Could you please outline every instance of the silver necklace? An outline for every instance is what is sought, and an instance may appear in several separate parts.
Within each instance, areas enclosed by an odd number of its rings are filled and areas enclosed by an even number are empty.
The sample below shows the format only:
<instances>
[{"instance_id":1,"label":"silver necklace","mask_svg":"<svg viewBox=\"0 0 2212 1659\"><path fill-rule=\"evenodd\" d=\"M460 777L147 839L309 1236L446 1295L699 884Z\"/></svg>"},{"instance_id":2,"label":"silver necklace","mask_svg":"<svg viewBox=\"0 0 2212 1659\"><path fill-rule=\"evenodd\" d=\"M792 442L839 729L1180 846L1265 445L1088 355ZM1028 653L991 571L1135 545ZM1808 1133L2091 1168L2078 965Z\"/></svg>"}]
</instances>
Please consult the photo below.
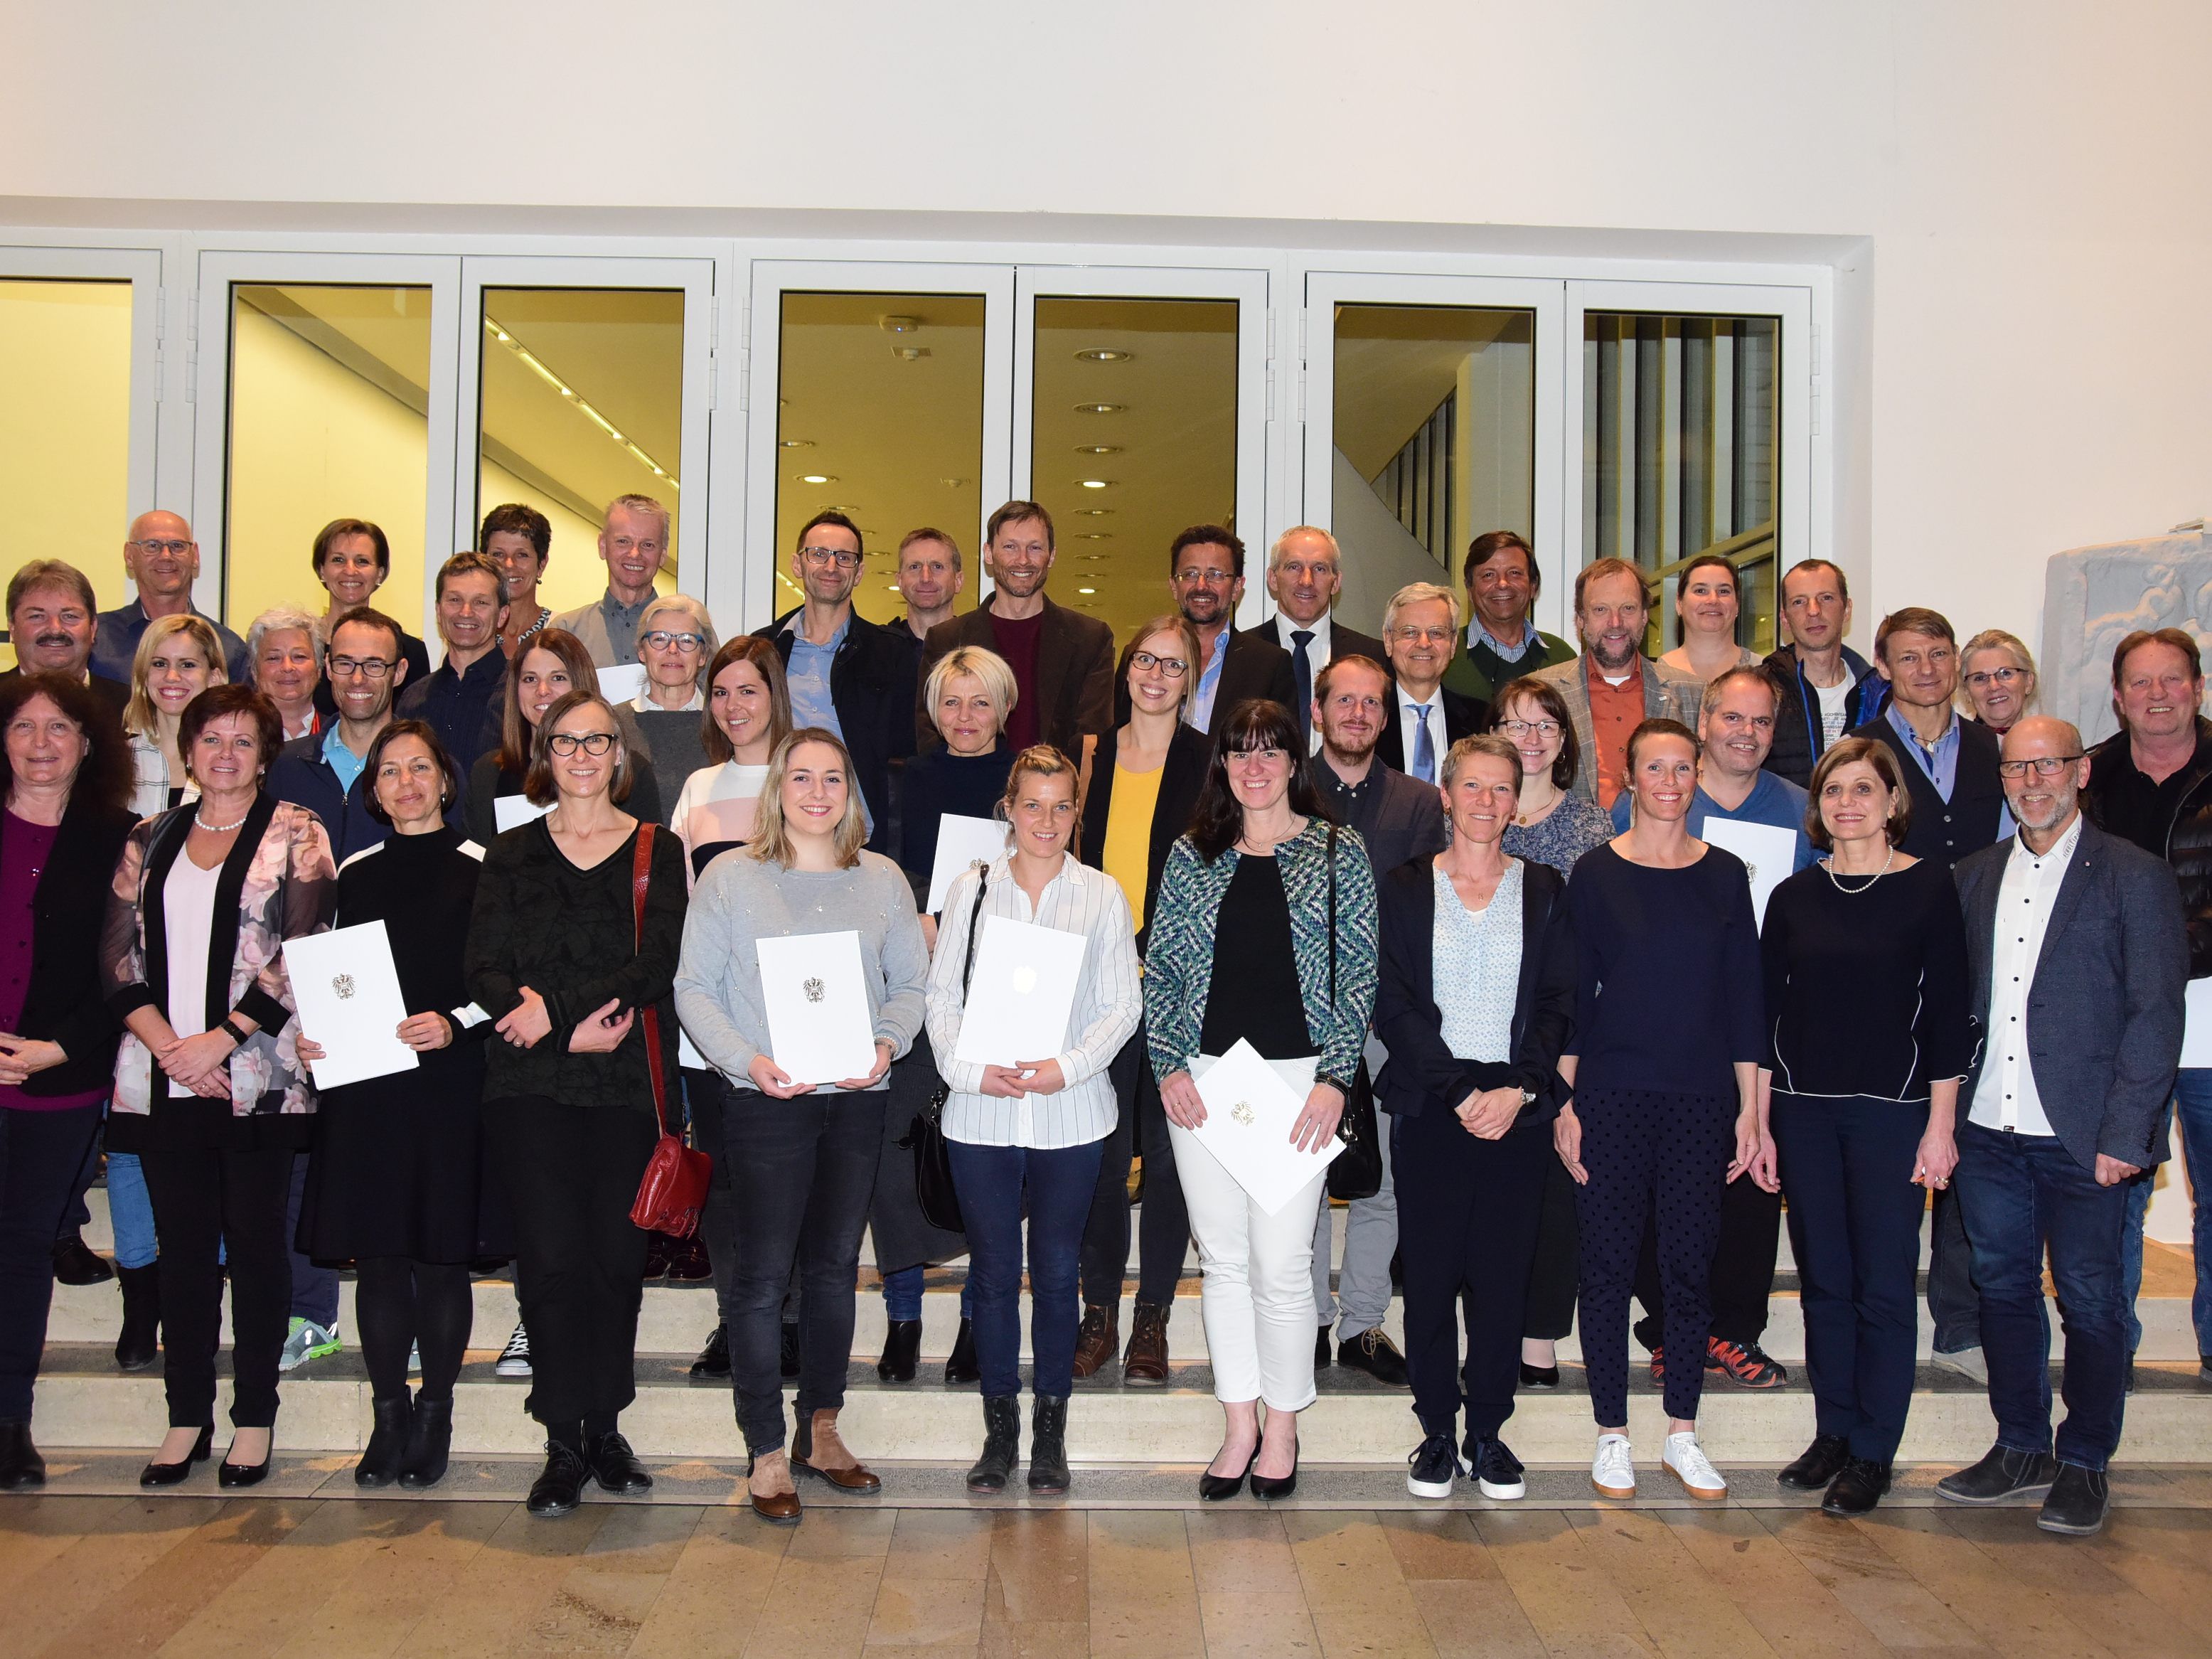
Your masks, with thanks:
<instances>
[{"instance_id":1,"label":"silver necklace","mask_svg":"<svg viewBox=\"0 0 2212 1659\"><path fill-rule=\"evenodd\" d=\"M1866 892L1891 870L1896 848L1893 846L1885 860L1884 865L1866 879L1863 884L1856 888L1844 886L1834 868L1832 858L1823 860L1821 866L1838 891L1850 896Z\"/></svg>"},{"instance_id":2,"label":"silver necklace","mask_svg":"<svg viewBox=\"0 0 2212 1659\"><path fill-rule=\"evenodd\" d=\"M198 827L211 834L224 834L240 829L246 820L245 817L230 824L223 825L210 825L196 811L194 822Z\"/></svg>"}]
</instances>

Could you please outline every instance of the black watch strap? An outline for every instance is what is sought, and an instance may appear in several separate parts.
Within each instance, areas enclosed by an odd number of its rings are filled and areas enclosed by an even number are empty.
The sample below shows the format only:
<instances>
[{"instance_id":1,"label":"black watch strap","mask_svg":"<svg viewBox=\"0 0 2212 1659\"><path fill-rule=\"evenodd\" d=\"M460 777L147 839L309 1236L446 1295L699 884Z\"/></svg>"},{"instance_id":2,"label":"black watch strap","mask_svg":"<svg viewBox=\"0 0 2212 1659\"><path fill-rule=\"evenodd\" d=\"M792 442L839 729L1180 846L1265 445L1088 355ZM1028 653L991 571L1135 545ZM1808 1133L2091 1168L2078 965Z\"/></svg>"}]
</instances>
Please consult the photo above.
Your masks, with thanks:
<instances>
[{"instance_id":1,"label":"black watch strap","mask_svg":"<svg viewBox=\"0 0 2212 1659\"><path fill-rule=\"evenodd\" d=\"M234 1016L227 1016L221 1023L219 1029L231 1036L235 1042L241 1046L250 1040L252 1034L240 1027Z\"/></svg>"}]
</instances>

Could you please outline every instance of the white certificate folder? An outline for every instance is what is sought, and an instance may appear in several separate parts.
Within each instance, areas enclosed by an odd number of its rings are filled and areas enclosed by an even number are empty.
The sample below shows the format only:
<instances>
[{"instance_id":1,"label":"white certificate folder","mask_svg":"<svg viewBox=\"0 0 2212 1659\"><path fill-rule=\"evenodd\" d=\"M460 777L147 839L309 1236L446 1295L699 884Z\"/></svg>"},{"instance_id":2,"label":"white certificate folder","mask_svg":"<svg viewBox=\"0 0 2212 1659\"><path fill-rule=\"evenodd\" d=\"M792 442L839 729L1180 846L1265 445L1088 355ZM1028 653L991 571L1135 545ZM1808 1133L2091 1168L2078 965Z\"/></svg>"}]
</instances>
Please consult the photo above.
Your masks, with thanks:
<instances>
[{"instance_id":1,"label":"white certificate folder","mask_svg":"<svg viewBox=\"0 0 2212 1659\"><path fill-rule=\"evenodd\" d=\"M1088 940L1082 935L1002 916L985 916L953 1057L957 1061L1003 1066L1053 1058L1064 1051Z\"/></svg>"},{"instance_id":2,"label":"white certificate folder","mask_svg":"<svg viewBox=\"0 0 2212 1659\"><path fill-rule=\"evenodd\" d=\"M1291 1130L1306 1102L1246 1040L1241 1039L1194 1081L1207 1116L1194 1133L1265 1213L1273 1215L1316 1178L1344 1148L1333 1134L1317 1152L1301 1152L1291 1141Z\"/></svg>"},{"instance_id":3,"label":"white certificate folder","mask_svg":"<svg viewBox=\"0 0 2212 1659\"><path fill-rule=\"evenodd\" d=\"M1741 820L1728 819L1709 811L1698 833L1701 838L1735 854L1746 865L1757 925L1762 927L1767 902L1776 887L1793 873L1798 835L1795 830Z\"/></svg>"},{"instance_id":4,"label":"white certificate folder","mask_svg":"<svg viewBox=\"0 0 2212 1659\"><path fill-rule=\"evenodd\" d=\"M924 908L930 915L941 912L952 884L978 860L988 863L1006 850L1007 825L1000 820L948 813L941 816L929 891Z\"/></svg>"},{"instance_id":5,"label":"white certificate folder","mask_svg":"<svg viewBox=\"0 0 2212 1659\"><path fill-rule=\"evenodd\" d=\"M313 1079L318 1089L328 1089L419 1067L418 1056L397 1036L397 1028L408 1017L385 924L379 921L288 939L283 947L301 1031L325 1050L325 1058L312 1064Z\"/></svg>"},{"instance_id":6,"label":"white certificate folder","mask_svg":"<svg viewBox=\"0 0 2212 1659\"><path fill-rule=\"evenodd\" d=\"M772 1060L793 1081L817 1086L864 1076L874 1068L876 1054L857 932L850 931L759 939L757 946Z\"/></svg>"}]
</instances>

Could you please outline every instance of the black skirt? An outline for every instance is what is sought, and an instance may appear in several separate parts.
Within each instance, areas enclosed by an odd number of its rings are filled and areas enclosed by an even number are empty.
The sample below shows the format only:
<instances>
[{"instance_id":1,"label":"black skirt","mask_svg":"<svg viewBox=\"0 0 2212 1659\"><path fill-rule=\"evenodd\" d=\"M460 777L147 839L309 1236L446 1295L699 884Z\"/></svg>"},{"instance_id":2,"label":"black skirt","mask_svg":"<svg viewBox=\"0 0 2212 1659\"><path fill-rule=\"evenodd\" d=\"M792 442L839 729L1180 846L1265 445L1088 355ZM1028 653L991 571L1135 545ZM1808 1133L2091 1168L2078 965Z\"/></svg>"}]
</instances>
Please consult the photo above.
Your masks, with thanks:
<instances>
[{"instance_id":1,"label":"black skirt","mask_svg":"<svg viewBox=\"0 0 2212 1659\"><path fill-rule=\"evenodd\" d=\"M167 1081L156 1069L154 1074L155 1096L151 1113L108 1112L105 1147L111 1152L131 1153L196 1151L242 1152L289 1147L302 1151L310 1145L316 1121L314 1114L284 1114L276 1109L282 1097L273 1092L262 1097L259 1110L239 1116L228 1099L167 1097Z\"/></svg>"},{"instance_id":2,"label":"black skirt","mask_svg":"<svg viewBox=\"0 0 2212 1659\"><path fill-rule=\"evenodd\" d=\"M480 1109L483 1072L480 1045L464 1043L427 1060L422 1068L333 1089L322 1095L297 1235L297 1249L312 1259L330 1262L387 1255L443 1265L512 1254L502 1218L506 1206L485 1202L486 1168Z\"/></svg>"}]
</instances>

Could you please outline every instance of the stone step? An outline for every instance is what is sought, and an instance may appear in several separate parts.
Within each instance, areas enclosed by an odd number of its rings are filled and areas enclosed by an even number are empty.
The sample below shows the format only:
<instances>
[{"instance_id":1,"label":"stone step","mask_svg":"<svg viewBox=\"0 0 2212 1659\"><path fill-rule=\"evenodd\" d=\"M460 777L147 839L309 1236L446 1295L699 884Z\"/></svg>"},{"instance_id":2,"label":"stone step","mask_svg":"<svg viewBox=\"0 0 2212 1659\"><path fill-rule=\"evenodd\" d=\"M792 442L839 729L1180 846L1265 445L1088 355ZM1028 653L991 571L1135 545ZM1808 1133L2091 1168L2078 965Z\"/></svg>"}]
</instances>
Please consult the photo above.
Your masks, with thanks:
<instances>
[{"instance_id":1,"label":"stone step","mask_svg":"<svg viewBox=\"0 0 2212 1659\"><path fill-rule=\"evenodd\" d=\"M1104 1466L1203 1463L1220 1442L1221 1415L1204 1364L1178 1364L1166 1388L1127 1389L1110 1375L1081 1382L1070 1414L1069 1451L1077 1462ZM35 1422L39 1442L58 1447L154 1446L167 1424L159 1370L118 1375L102 1346L50 1344L38 1388ZM912 1385L883 1385L867 1362L852 1364L842 1427L864 1459L964 1465L980 1442L980 1413L975 1388L948 1389L940 1365L927 1365ZM742 1455L727 1386L690 1383L686 1353L640 1355L637 1398L622 1422L642 1456L727 1462ZM1321 1400L1302 1418L1303 1456L1316 1465L1389 1465L1401 1462L1418 1437L1408 1395L1339 1367L1320 1374ZM1812 1434L1813 1402L1799 1375L1785 1388L1753 1393L1709 1379L1699 1427L1711 1455L1720 1462L1781 1463L1800 1452ZM2138 1366L2138 1392L2129 1401L2122 1458L2153 1465L2200 1461L2212 1443L2212 1389L2200 1387L2193 1364ZM370 1427L369 1387L355 1351L293 1372L283 1383L278 1440L286 1451L357 1451ZM1980 1456L1994 1437L1985 1392L1951 1373L1921 1370L1901 1458L1957 1465ZM539 1445L540 1430L523 1413L528 1384L496 1379L490 1349L473 1352L456 1394L456 1450L466 1455L526 1455ZM1530 1463L1571 1464L1588 1456L1594 1428L1581 1370L1567 1366L1559 1391L1523 1391L1506 1436L1516 1453ZM1655 1455L1664 1432L1662 1397L1638 1370L1631 1385L1631 1435L1644 1451Z\"/></svg>"}]
</instances>

